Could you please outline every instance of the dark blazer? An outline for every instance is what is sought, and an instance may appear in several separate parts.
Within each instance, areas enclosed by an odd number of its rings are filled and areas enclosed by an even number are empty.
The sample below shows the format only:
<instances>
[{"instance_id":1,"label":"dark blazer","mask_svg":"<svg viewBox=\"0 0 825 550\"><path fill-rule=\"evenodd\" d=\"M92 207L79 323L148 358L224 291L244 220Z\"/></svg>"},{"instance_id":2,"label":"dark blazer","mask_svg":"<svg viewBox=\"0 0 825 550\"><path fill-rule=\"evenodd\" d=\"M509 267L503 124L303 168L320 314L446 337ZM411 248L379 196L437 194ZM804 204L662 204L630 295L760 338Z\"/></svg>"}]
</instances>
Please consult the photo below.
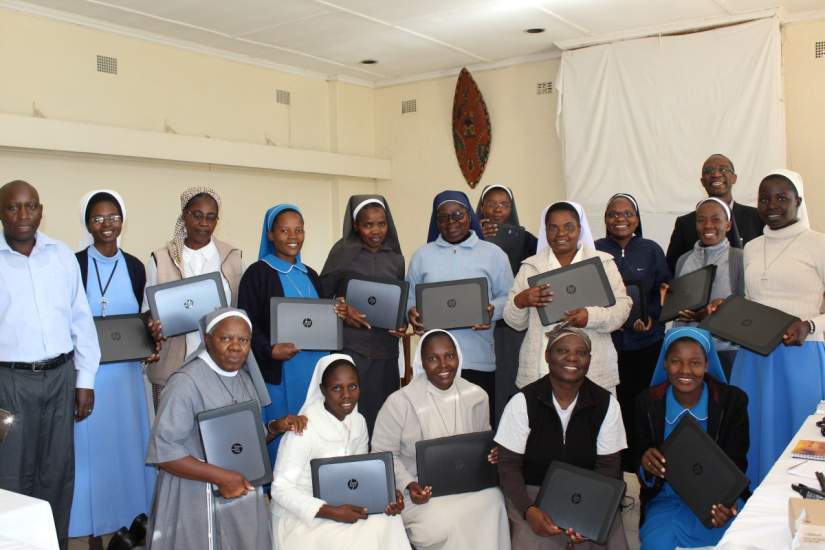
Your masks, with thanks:
<instances>
[{"instance_id":1,"label":"dark blazer","mask_svg":"<svg viewBox=\"0 0 825 550\"><path fill-rule=\"evenodd\" d=\"M282 362L271 358L270 329L270 297L283 297L284 293L278 273L263 261L259 260L247 268L241 279L238 294L238 307L246 311L252 323L252 352L258 364L265 382L275 385L281 384ZM318 295L322 295L318 274L310 267L306 266L308 275Z\"/></svg>"},{"instance_id":2,"label":"dark blazer","mask_svg":"<svg viewBox=\"0 0 825 550\"><path fill-rule=\"evenodd\" d=\"M756 208L733 202L733 219L734 223L727 235L732 247L743 248L746 243L763 234L764 225L759 216ZM666 254L666 259L671 272L675 272L676 262L681 255L692 249L698 238L698 234L696 230L696 213L693 211L677 218L675 223Z\"/></svg>"},{"instance_id":3,"label":"dark blazer","mask_svg":"<svg viewBox=\"0 0 825 550\"><path fill-rule=\"evenodd\" d=\"M707 431L709 435L744 473L747 469L747 454L749 446L749 425L747 409L748 399L746 394L739 388L718 382L713 377L705 376L709 391ZM634 463L639 476L642 454L650 447L658 448L664 440L665 407L667 390L670 384L666 382L657 386L649 388L638 396L636 404L636 438ZM644 509L647 503L659 493L665 481L657 477L653 486L649 488L642 480L641 484L640 501L641 505L640 524L644 522ZM745 498L750 495L746 491Z\"/></svg>"},{"instance_id":4,"label":"dark blazer","mask_svg":"<svg viewBox=\"0 0 825 550\"><path fill-rule=\"evenodd\" d=\"M138 305L138 311L142 308L144 293L146 282L146 274L144 265L139 259L121 250L125 260L133 291L135 295ZM86 288L88 277L88 250L87 248L75 253L76 257L79 264L83 286Z\"/></svg>"}]
</instances>

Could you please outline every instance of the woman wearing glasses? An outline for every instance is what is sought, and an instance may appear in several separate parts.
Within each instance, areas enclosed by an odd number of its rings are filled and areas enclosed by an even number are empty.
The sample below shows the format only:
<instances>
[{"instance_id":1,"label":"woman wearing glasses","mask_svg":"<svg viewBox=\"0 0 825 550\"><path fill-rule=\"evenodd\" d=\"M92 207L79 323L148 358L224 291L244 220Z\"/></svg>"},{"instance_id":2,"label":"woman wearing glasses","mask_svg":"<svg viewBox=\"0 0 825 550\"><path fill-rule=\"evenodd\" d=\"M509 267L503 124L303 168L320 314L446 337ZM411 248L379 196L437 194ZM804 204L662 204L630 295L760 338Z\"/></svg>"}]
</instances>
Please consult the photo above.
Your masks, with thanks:
<instances>
[{"instance_id":1,"label":"woman wearing glasses","mask_svg":"<svg viewBox=\"0 0 825 550\"><path fill-rule=\"evenodd\" d=\"M631 446L633 441L633 413L636 396L648 386L660 351L664 332L664 324L658 321L661 308L659 297L659 289L662 284L670 281L671 275L662 249L655 241L643 238L641 217L638 204L634 197L625 193L617 193L608 200L604 218L607 236L594 242L596 249L612 255L634 305L625 324L611 334L617 352L620 383L617 389L617 395ZM633 470L632 452L624 452L622 456L623 469L629 472ZM642 304L646 305L646 311L642 311Z\"/></svg>"},{"instance_id":2,"label":"woman wearing glasses","mask_svg":"<svg viewBox=\"0 0 825 550\"><path fill-rule=\"evenodd\" d=\"M122 526L130 524L136 516L150 511L155 480L155 469L144 464L149 439L149 423L140 362L109 363L99 369L95 378L95 405L91 414L83 421L75 423L75 483L69 530L69 537L89 536L90 549L103 549L101 535L116 531ZM99 190L86 194L81 203L81 222L86 233L85 248L76 254L92 315L101 316L139 313L143 298L146 276L143 264L135 257L121 250L119 244L125 212L125 203L115 191Z\"/></svg>"},{"instance_id":3,"label":"woman wearing glasses","mask_svg":"<svg viewBox=\"0 0 825 550\"><path fill-rule=\"evenodd\" d=\"M163 247L154 251L147 265L147 287L213 272L220 272L228 304L234 307L237 303L238 288L243 270L240 249L212 237L217 226L221 201L219 195L209 187L190 187L180 195L181 213L176 222L172 240ZM178 369L188 354L202 343L197 331L167 339L163 344L159 361L148 368L147 375L152 384L155 407L158 403L160 392L170 375ZM142 309L147 310L146 300Z\"/></svg>"}]
</instances>

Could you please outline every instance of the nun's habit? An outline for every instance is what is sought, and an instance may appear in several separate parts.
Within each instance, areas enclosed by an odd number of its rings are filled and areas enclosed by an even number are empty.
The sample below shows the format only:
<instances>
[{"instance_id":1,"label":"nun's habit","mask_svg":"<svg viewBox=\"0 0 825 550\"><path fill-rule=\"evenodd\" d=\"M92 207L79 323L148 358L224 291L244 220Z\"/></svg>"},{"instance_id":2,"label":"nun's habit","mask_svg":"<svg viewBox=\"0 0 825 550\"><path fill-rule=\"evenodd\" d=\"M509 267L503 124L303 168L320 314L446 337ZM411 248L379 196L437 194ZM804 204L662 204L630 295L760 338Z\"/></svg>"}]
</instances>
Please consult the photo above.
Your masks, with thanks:
<instances>
[{"instance_id":1,"label":"nun's habit","mask_svg":"<svg viewBox=\"0 0 825 550\"><path fill-rule=\"evenodd\" d=\"M272 550L270 520L261 486L239 498L227 499L213 494L213 486L209 483L179 477L159 468L156 493L147 538L147 550L201 549L206 550ZM252 400L260 407L269 404L269 396L253 355L249 354L245 365L234 374L221 370L202 344L170 378L165 388L155 420L146 461L157 465L191 456L203 462L205 458L196 418L200 412ZM252 327L244 311L232 308L221 308L204 317L201 323L202 333L209 333L227 317L241 317Z\"/></svg>"},{"instance_id":2,"label":"nun's habit","mask_svg":"<svg viewBox=\"0 0 825 550\"><path fill-rule=\"evenodd\" d=\"M346 283L352 277L364 277L403 281L405 273L405 261L401 251L397 231L388 205L384 197L377 195L354 195L349 199L344 216L342 238L332 247L320 276L322 294L326 299L345 295ZM353 357L359 372L361 394L359 408L371 432L378 411L388 395L399 388L400 379L398 370L399 340L385 329L374 327L370 329L352 327L344 324L343 352ZM370 251L356 231L354 224L359 213L365 209L379 207L385 212L387 223L387 233L384 241L376 252Z\"/></svg>"},{"instance_id":3,"label":"nun's habit","mask_svg":"<svg viewBox=\"0 0 825 550\"><path fill-rule=\"evenodd\" d=\"M341 421L326 410L320 386L324 371L335 362L342 361L354 364L349 356L342 354L332 354L319 359L305 401L300 413L308 418L307 427L301 435L289 431L282 440L274 470L274 480L272 486L272 514L274 550L287 550L349 548L360 550L409 550L410 546L405 533L401 517L375 514L351 524L315 517L326 501L313 497L310 460L367 453L368 435L365 421L356 408Z\"/></svg>"},{"instance_id":4,"label":"nun's habit","mask_svg":"<svg viewBox=\"0 0 825 550\"><path fill-rule=\"evenodd\" d=\"M505 243L496 242L508 256L513 274L517 273L523 260L535 254L537 249L537 240L535 236L524 228L520 223L515 199L511 189L503 185L495 184L487 186L483 189L476 207L476 214L482 220L484 216L482 207L486 196L489 192L497 190L504 191L509 197L511 204L511 211L510 216L504 223L521 229L522 231L517 239L512 240Z\"/></svg>"},{"instance_id":5,"label":"nun's habit","mask_svg":"<svg viewBox=\"0 0 825 550\"><path fill-rule=\"evenodd\" d=\"M412 382L389 397L379 413L372 440L373 452L391 451L393 455L397 487L405 496L405 506L402 516L411 543L419 550L456 550L471 549L508 550L510 546L509 530L503 496L498 486L477 492L435 497L421 506L413 503L406 488L412 482L417 480L416 455L416 441L490 430L488 399L486 393L479 387L460 377L462 352L455 338L445 330L433 330L424 335L419 342L413 365L414 377ZM453 340L459 359L459 370L449 390L441 390L430 383L423 368L421 343L432 333L444 333Z\"/></svg>"}]
</instances>

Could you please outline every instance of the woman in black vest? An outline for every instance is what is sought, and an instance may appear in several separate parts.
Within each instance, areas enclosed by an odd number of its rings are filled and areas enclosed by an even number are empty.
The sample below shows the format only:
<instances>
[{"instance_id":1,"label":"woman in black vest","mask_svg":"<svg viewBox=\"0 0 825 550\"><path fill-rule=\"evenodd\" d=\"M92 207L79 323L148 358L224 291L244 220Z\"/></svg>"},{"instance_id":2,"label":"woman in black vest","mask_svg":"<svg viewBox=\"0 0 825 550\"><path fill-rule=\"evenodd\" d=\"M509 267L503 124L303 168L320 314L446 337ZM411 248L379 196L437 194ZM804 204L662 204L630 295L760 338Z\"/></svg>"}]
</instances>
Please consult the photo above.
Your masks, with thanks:
<instances>
[{"instance_id":1,"label":"woman in black vest","mask_svg":"<svg viewBox=\"0 0 825 550\"><path fill-rule=\"evenodd\" d=\"M512 549L520 550L565 549L570 541L579 549L605 548L583 540L579 534L569 529L565 531L558 527L548 515L535 505L534 500L550 463L558 460L614 478L621 478L620 452L627 447L624 427L618 402L610 393L586 378L591 358L591 343L586 333L580 329L566 327L549 332L545 355L550 373L526 386L510 400L502 416L495 439L499 446L499 474L511 523ZM619 514L612 527L606 547L611 550L623 550L628 548Z\"/></svg>"}]
</instances>

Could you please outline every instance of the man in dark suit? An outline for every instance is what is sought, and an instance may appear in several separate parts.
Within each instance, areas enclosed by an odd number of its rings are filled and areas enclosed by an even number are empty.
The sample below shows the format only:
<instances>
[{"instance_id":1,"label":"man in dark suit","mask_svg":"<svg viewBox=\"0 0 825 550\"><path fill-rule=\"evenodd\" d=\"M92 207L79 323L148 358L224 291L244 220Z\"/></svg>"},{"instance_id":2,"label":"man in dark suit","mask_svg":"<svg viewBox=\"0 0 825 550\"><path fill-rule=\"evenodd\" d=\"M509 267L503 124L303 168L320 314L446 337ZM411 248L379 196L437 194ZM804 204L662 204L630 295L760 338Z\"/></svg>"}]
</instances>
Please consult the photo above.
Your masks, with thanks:
<instances>
[{"instance_id":1,"label":"man in dark suit","mask_svg":"<svg viewBox=\"0 0 825 550\"><path fill-rule=\"evenodd\" d=\"M763 225L756 208L733 202L732 189L737 179L732 161L721 154L713 154L703 164L700 181L709 197L717 197L730 206L732 211L731 228L726 235L732 247L741 248L749 241L763 234ZM696 212L692 211L677 218L666 254L667 263L673 273L678 258L687 251L691 250L698 239L696 228Z\"/></svg>"}]
</instances>

